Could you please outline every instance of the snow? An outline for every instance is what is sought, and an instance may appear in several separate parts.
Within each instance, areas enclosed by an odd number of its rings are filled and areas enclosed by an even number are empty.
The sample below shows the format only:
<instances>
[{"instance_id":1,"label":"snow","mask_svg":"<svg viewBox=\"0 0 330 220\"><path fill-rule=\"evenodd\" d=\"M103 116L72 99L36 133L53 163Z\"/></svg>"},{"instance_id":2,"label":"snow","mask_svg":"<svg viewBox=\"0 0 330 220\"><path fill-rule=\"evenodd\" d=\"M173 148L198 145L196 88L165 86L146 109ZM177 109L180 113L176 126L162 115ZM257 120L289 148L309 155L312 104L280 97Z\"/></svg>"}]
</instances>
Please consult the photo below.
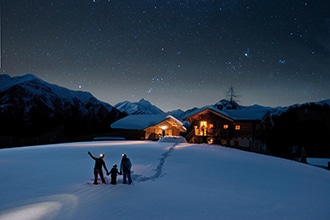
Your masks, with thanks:
<instances>
[{"instance_id":1,"label":"snow","mask_svg":"<svg viewBox=\"0 0 330 220\"><path fill-rule=\"evenodd\" d=\"M165 142L178 143L176 144L181 143L188 143L184 137L180 136L163 136L165 137L161 137L159 141L160 142Z\"/></svg>"},{"instance_id":2,"label":"snow","mask_svg":"<svg viewBox=\"0 0 330 220\"><path fill-rule=\"evenodd\" d=\"M25 104L26 108L25 111L28 112L31 108L31 98L35 97L39 97L49 108L56 109L55 105L59 107L59 101L62 106L66 106L68 102L69 103L75 106L79 105L80 111L86 114L92 109L87 107L93 103L95 109L96 108L101 105L105 107L108 111L112 111L113 108L110 104L97 100L91 93L83 91L78 91L70 90L66 88L53 84L48 83L35 76L31 74L26 74L22 76L12 77L6 74L2 74L4 75L0 75L0 92L3 92L16 85L23 87L25 95L23 98L27 104Z\"/></svg>"},{"instance_id":3,"label":"snow","mask_svg":"<svg viewBox=\"0 0 330 220\"><path fill-rule=\"evenodd\" d=\"M164 114L157 114L153 115L129 115L121 119L116 121L112 124L111 123L111 128L121 129L125 129L142 130L155 125L159 123L168 119L171 119L176 122L176 124L183 126L181 125L183 125L181 121L170 115Z\"/></svg>"},{"instance_id":4,"label":"snow","mask_svg":"<svg viewBox=\"0 0 330 220\"><path fill-rule=\"evenodd\" d=\"M129 115L133 115L148 114L148 115L153 114L164 114L164 112L162 110L157 107L153 105L148 101L144 99L142 99L138 102L132 102L126 101L118 103L114 106L114 107L120 111L125 113Z\"/></svg>"},{"instance_id":5,"label":"snow","mask_svg":"<svg viewBox=\"0 0 330 220\"><path fill-rule=\"evenodd\" d=\"M310 164L321 167L328 168L328 163L330 163L330 158L307 158L307 162Z\"/></svg>"},{"instance_id":6,"label":"snow","mask_svg":"<svg viewBox=\"0 0 330 220\"><path fill-rule=\"evenodd\" d=\"M279 158L213 145L164 142L132 141L94 141L4 149L0 149L0 175L2 179L0 190L0 219L156 219L319 219L330 219L330 174L328 170L313 166ZM94 161L87 155L90 150L94 155L105 154L105 160L109 169L113 163L120 164L121 153L126 153L133 163L133 185L122 184L122 176L118 176L118 185L105 184L93 185L93 171Z\"/></svg>"}]
</instances>

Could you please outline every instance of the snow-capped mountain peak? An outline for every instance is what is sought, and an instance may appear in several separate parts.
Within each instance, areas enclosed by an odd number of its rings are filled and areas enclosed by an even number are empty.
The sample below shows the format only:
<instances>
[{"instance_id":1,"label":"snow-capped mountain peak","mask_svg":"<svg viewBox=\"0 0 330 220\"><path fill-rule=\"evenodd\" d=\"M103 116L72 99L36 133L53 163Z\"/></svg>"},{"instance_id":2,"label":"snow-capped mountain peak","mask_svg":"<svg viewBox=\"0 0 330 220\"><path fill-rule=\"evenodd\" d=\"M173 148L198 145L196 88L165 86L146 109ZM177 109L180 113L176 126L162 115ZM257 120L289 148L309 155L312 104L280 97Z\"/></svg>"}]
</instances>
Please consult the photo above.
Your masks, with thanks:
<instances>
[{"instance_id":1,"label":"snow-capped mountain peak","mask_svg":"<svg viewBox=\"0 0 330 220\"><path fill-rule=\"evenodd\" d=\"M116 108L120 111L129 115L149 114L160 114L164 113L163 111L154 105L153 105L148 101L144 99L142 99L138 102L133 102L127 101L121 102L113 106Z\"/></svg>"},{"instance_id":2,"label":"snow-capped mountain peak","mask_svg":"<svg viewBox=\"0 0 330 220\"><path fill-rule=\"evenodd\" d=\"M115 121L120 117L121 113L109 104L99 101L89 92L75 91L46 82L31 74L15 77L11 77L8 75L0 75L0 119L4 127L11 128L12 132L19 128L24 132L31 130L31 128L41 131L47 127L55 126L61 124L89 122L97 124L109 123Z\"/></svg>"}]
</instances>

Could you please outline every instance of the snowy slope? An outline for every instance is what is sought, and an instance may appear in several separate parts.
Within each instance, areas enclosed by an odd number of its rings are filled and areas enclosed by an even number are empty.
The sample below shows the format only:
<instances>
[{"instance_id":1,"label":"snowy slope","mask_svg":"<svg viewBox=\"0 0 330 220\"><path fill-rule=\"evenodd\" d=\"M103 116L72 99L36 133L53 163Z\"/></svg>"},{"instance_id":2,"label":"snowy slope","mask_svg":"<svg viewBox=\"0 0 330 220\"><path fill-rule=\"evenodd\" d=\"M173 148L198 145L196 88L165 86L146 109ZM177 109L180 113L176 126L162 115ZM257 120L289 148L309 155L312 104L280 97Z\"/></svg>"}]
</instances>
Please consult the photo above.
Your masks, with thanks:
<instances>
[{"instance_id":1,"label":"snowy slope","mask_svg":"<svg viewBox=\"0 0 330 220\"><path fill-rule=\"evenodd\" d=\"M120 141L106 142L97 142L66 143L54 145L7 149L0 149L0 174L2 178L0 190L0 219L122 219L230 219L312 219L325 220L330 219L330 171L309 165L273 157L246 152L214 145L193 145L184 143L178 144L163 142L131 141ZM94 161L86 154L89 150L95 155L105 152L105 160L109 169L113 163L119 164L121 154L126 153L133 163L133 185L122 185L122 176L118 176L118 185L102 184L92 185Z\"/></svg>"},{"instance_id":2,"label":"snowy slope","mask_svg":"<svg viewBox=\"0 0 330 220\"><path fill-rule=\"evenodd\" d=\"M11 77L8 75L0 75L0 93L7 92L0 97L2 98L1 102L6 104L6 99L8 102L9 97L6 96L18 95L21 96L24 101L24 105L26 109L30 109L33 104L33 99L37 98L43 103L53 110L58 110L59 106L64 106L71 105L75 105L79 107L81 111L87 113L90 109L87 107L89 103L94 104L97 106L103 105L109 112L113 110L112 106L106 103L102 102L98 100L88 92L78 91L69 90L69 89L52 84L46 82L35 76L31 74L26 74L26 75L15 77ZM18 90L21 90L20 94Z\"/></svg>"}]
</instances>

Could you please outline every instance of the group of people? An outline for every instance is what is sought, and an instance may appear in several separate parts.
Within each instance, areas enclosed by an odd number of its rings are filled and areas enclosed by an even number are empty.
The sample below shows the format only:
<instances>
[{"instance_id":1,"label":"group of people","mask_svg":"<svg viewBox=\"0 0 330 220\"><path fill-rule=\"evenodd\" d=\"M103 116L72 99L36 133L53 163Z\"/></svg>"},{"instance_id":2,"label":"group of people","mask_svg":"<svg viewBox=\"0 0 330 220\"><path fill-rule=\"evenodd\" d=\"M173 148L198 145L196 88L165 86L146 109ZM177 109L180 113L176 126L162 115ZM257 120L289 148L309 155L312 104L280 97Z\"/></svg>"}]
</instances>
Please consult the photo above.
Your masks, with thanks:
<instances>
[{"instance_id":1,"label":"group of people","mask_svg":"<svg viewBox=\"0 0 330 220\"><path fill-rule=\"evenodd\" d=\"M118 171L116 163L115 165L114 163L109 173L104 158L105 155L102 153L98 158L93 155L89 150L88 152L89 156L93 159L95 160L94 171L94 184L98 184L98 177L99 175L102 182L102 183L106 184L106 182L103 173L102 166L105 170L107 175L111 175L111 179L110 183L112 184L116 184L117 182L117 174L122 175L123 175L123 183L126 184L126 183L130 184L132 183L131 174L131 169L132 165L130 160L127 156L126 154L122 154L122 157L120 165L120 169Z\"/></svg>"}]
</instances>

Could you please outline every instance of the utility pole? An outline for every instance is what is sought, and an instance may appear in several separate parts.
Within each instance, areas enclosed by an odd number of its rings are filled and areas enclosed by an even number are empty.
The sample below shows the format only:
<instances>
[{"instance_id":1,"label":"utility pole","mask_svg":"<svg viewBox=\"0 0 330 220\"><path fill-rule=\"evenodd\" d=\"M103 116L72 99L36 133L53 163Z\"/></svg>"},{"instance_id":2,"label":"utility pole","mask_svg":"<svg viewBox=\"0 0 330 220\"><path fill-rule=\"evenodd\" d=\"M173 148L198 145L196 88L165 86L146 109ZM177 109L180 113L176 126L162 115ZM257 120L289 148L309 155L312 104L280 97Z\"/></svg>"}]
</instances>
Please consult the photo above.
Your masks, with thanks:
<instances>
[{"instance_id":1,"label":"utility pole","mask_svg":"<svg viewBox=\"0 0 330 220\"><path fill-rule=\"evenodd\" d=\"M234 90L234 87L232 86L227 90L226 97L227 95L227 100L228 98L230 102L232 105L234 100L235 102L237 97L238 99L238 94L237 96Z\"/></svg>"}]
</instances>

